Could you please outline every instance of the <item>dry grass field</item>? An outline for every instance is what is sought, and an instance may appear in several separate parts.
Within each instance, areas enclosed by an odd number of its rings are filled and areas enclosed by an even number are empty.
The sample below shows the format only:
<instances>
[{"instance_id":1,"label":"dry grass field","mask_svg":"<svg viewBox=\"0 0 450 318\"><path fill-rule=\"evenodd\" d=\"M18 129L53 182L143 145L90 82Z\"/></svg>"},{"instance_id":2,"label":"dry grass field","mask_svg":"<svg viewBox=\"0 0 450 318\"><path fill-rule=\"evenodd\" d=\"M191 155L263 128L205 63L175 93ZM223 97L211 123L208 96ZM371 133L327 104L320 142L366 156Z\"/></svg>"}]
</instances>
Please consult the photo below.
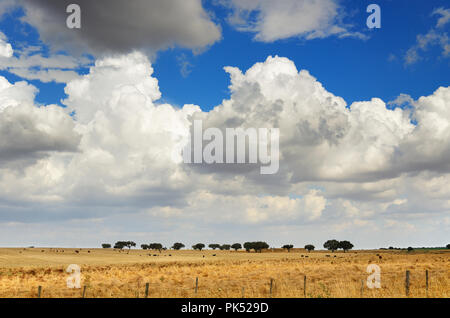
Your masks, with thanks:
<instances>
[{"instance_id":1,"label":"dry grass field","mask_svg":"<svg viewBox=\"0 0 450 318\"><path fill-rule=\"evenodd\" d=\"M124 251L97 249L70 249L15 248L17 249L0 249L0 297L38 297L38 286L42 286L41 297L81 297L84 289L86 297L144 297L146 284L149 284L148 297L228 297L232 298L289 297L366 297L405 297L405 271L410 270L410 290L409 297L433 297L446 298L450 297L450 250L400 251L360 251L331 253L322 251L309 253L303 250L294 250L289 253L281 251L268 251L264 253L252 253L228 251L174 251L152 252L140 250ZM378 264L381 269L381 289L370 289L364 284L369 275L366 271L368 264ZM65 280L70 276L66 271L68 264L78 264L81 268L81 289L69 289ZM429 273L429 287L426 291L426 269ZM304 279L306 275L306 291L304 287ZM197 293L195 289L197 277L198 283Z\"/></svg>"}]
</instances>

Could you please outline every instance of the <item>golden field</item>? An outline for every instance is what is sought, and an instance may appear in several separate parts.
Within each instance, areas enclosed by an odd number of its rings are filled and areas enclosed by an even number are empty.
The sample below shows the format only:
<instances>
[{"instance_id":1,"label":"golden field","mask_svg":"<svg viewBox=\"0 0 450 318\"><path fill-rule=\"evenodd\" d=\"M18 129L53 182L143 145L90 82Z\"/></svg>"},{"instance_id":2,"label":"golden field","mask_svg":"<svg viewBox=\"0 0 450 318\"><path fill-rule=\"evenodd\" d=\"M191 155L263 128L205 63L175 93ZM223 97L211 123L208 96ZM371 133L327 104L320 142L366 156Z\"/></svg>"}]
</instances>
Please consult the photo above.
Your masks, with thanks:
<instances>
[{"instance_id":1,"label":"golden field","mask_svg":"<svg viewBox=\"0 0 450 318\"><path fill-rule=\"evenodd\" d=\"M272 297L332 297L405 297L405 271L410 270L410 297L433 297L450 298L450 250L389 251L358 251L333 253L321 251L309 253L298 248L289 253L280 250L257 253L226 251L168 251L158 252L138 250L124 251L97 249L71 249L13 248L0 250L0 297L37 297L38 286L42 286L41 297L81 297L84 289L86 297L144 297L146 284L149 283L148 297L227 297L234 298L247 297L251 298ZM369 275L366 271L368 264L378 264L381 269L381 289L370 289L364 284ZM81 289L69 289L65 280L70 276L65 270L69 264L78 264L81 268ZM427 269L429 273L429 286L427 294L425 273ZM306 275L306 292L303 284ZM272 294L269 288L272 280ZM197 293L195 286L198 277Z\"/></svg>"}]
</instances>

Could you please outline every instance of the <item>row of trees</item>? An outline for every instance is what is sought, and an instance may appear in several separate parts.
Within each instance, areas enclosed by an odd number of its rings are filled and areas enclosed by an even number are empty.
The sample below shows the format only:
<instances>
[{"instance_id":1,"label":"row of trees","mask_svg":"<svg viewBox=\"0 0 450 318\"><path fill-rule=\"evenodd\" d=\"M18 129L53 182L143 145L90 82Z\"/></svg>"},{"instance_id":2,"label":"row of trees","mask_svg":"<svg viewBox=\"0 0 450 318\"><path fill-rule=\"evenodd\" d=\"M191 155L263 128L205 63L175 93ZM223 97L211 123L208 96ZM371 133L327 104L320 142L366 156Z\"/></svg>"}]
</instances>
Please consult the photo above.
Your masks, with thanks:
<instances>
[{"instance_id":1,"label":"row of trees","mask_svg":"<svg viewBox=\"0 0 450 318\"><path fill-rule=\"evenodd\" d=\"M343 249L344 251L345 252L352 249L354 246L351 242L347 241L340 241L333 239L334 240L329 240L325 242L323 246L328 250L334 252L339 249ZM304 246L305 249L309 252L315 250L315 246L311 244L309 244ZM283 246L281 247L289 252L294 247L291 243Z\"/></svg>"},{"instance_id":2,"label":"row of trees","mask_svg":"<svg viewBox=\"0 0 450 318\"><path fill-rule=\"evenodd\" d=\"M152 243L150 244L141 244L141 248L144 250L157 250L161 253L162 250L165 249L161 243Z\"/></svg>"},{"instance_id":3,"label":"row of trees","mask_svg":"<svg viewBox=\"0 0 450 318\"><path fill-rule=\"evenodd\" d=\"M136 243L132 241L119 241L115 243L114 248L117 249L122 249L126 247L129 249L131 249L131 247L135 247L136 245ZM110 244L106 244L109 245L110 247Z\"/></svg>"},{"instance_id":4,"label":"row of trees","mask_svg":"<svg viewBox=\"0 0 450 318\"><path fill-rule=\"evenodd\" d=\"M209 244L208 247L211 249L228 250L232 249L237 251L243 248L248 252L254 250L255 252L259 252L270 247L266 242L257 241L259 242L246 242L243 246L239 243L235 243L231 245L227 244ZM324 243L323 247L333 252L337 250L341 249L345 252L352 249L354 246L350 241L340 241L333 239L334 240L329 240ZM153 243L149 244L142 244L141 248L145 250L157 250L160 252L167 249L160 243ZM126 247L129 249L136 246L136 243L132 241L117 241L114 246L115 249L122 249ZM186 246L182 243L178 242L173 244L172 249L177 250L183 249ZM196 243L192 248L201 251L207 246L203 243ZM281 247L289 252L294 248L294 244L286 244ZM303 246L309 252L315 250L315 246L311 244ZM111 244L103 243L102 247L106 249L111 248ZM450 249L450 244L447 244L445 248ZM413 251L413 247L410 247L406 250ZM389 249L398 249L393 247L389 247Z\"/></svg>"},{"instance_id":5,"label":"row of trees","mask_svg":"<svg viewBox=\"0 0 450 318\"><path fill-rule=\"evenodd\" d=\"M265 242L257 241L259 242L245 242L243 246L246 251L249 252L253 249L255 252L259 252L261 253L263 249L268 249L269 247L269 245Z\"/></svg>"},{"instance_id":6,"label":"row of trees","mask_svg":"<svg viewBox=\"0 0 450 318\"><path fill-rule=\"evenodd\" d=\"M409 252L413 251L414 249L413 247L403 248L398 248L390 246L388 249L391 250L407 250ZM420 247L422 248L417 248L420 249L441 249L441 247ZM445 248L450 249L450 244L447 244ZM385 250L387 249L385 248L380 248Z\"/></svg>"},{"instance_id":7,"label":"row of trees","mask_svg":"<svg viewBox=\"0 0 450 318\"><path fill-rule=\"evenodd\" d=\"M345 252L352 249L354 246L351 242L347 241L338 241L334 239L333 240L329 240L325 242L323 246L327 249L333 252L339 249L343 249L344 251Z\"/></svg>"},{"instance_id":8,"label":"row of trees","mask_svg":"<svg viewBox=\"0 0 450 318\"><path fill-rule=\"evenodd\" d=\"M207 246L211 249L216 250L216 249L223 250L228 250L233 249L237 251L238 250L242 248L242 245L239 243L235 243L231 245L227 244L222 244L224 245L218 244L210 244Z\"/></svg>"},{"instance_id":9,"label":"row of trees","mask_svg":"<svg viewBox=\"0 0 450 318\"><path fill-rule=\"evenodd\" d=\"M315 246L311 244L309 244L304 246L304 249L308 250L308 252L309 252L315 249ZM286 251L290 252L290 250L294 248L294 245L290 244L285 244L287 245L283 245L282 248L288 250Z\"/></svg>"},{"instance_id":10,"label":"row of trees","mask_svg":"<svg viewBox=\"0 0 450 318\"><path fill-rule=\"evenodd\" d=\"M259 241L254 242L246 242L242 245L239 243L235 243L231 245L227 244L209 244L208 247L211 249L228 250L233 249L237 251L243 248L248 252L254 251L257 252L261 252L265 249L269 249L269 245L265 242ZM333 252L339 249L343 249L345 252L353 248L353 244L348 241L338 241L333 239L325 242L323 247ZM157 250L160 252L167 249L160 243L152 243L148 244L142 244L141 248L145 250ZM117 241L114 246L115 249L122 249L126 247L129 249L136 246L136 243L132 241ZM175 250L179 250L185 247L184 243L176 242L171 248ZM201 251L207 246L203 243L196 243L192 248ZM294 248L294 244L286 244L281 247L289 252ZM315 250L315 245L309 244L303 247L309 252ZM111 244L106 243L102 244L102 248L111 248ZM450 244L446 246L449 248Z\"/></svg>"}]
</instances>

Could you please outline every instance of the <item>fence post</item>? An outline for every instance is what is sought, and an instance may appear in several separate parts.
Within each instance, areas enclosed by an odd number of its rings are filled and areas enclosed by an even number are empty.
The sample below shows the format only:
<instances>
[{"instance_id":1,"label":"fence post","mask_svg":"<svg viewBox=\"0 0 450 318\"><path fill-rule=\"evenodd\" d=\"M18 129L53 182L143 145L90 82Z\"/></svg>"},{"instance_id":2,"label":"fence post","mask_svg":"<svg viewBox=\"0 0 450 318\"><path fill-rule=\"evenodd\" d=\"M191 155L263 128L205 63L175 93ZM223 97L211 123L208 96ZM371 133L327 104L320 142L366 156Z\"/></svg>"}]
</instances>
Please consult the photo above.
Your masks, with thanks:
<instances>
[{"instance_id":1,"label":"fence post","mask_svg":"<svg viewBox=\"0 0 450 318\"><path fill-rule=\"evenodd\" d=\"M86 290L87 286L84 286L83 289L82 298L85 298L86 292Z\"/></svg>"},{"instance_id":2,"label":"fence post","mask_svg":"<svg viewBox=\"0 0 450 318\"><path fill-rule=\"evenodd\" d=\"M428 297L429 281L429 272L430 271L426 270L426 296Z\"/></svg>"},{"instance_id":3,"label":"fence post","mask_svg":"<svg viewBox=\"0 0 450 318\"><path fill-rule=\"evenodd\" d=\"M360 291L361 295L361 298L363 298L364 284L364 280L361 280L361 293Z\"/></svg>"},{"instance_id":4,"label":"fence post","mask_svg":"<svg viewBox=\"0 0 450 318\"><path fill-rule=\"evenodd\" d=\"M41 297L42 286L38 286L38 298L42 298Z\"/></svg>"},{"instance_id":5,"label":"fence post","mask_svg":"<svg viewBox=\"0 0 450 318\"><path fill-rule=\"evenodd\" d=\"M270 297L272 297L273 282L273 280L271 277L270 282Z\"/></svg>"},{"instance_id":6,"label":"fence post","mask_svg":"<svg viewBox=\"0 0 450 318\"><path fill-rule=\"evenodd\" d=\"M408 269L406 272L405 287L406 298L407 297L409 296L410 286L410 272Z\"/></svg>"},{"instance_id":7,"label":"fence post","mask_svg":"<svg viewBox=\"0 0 450 318\"><path fill-rule=\"evenodd\" d=\"M242 287L242 298L246 297L245 296L245 289L246 288Z\"/></svg>"},{"instance_id":8,"label":"fence post","mask_svg":"<svg viewBox=\"0 0 450 318\"><path fill-rule=\"evenodd\" d=\"M304 298L306 298L306 288L307 278L305 274L304 279Z\"/></svg>"},{"instance_id":9,"label":"fence post","mask_svg":"<svg viewBox=\"0 0 450 318\"><path fill-rule=\"evenodd\" d=\"M195 292L196 295L198 291L198 277L196 277Z\"/></svg>"},{"instance_id":10,"label":"fence post","mask_svg":"<svg viewBox=\"0 0 450 318\"><path fill-rule=\"evenodd\" d=\"M149 288L149 283L146 283L145 292L145 298L148 298Z\"/></svg>"}]
</instances>

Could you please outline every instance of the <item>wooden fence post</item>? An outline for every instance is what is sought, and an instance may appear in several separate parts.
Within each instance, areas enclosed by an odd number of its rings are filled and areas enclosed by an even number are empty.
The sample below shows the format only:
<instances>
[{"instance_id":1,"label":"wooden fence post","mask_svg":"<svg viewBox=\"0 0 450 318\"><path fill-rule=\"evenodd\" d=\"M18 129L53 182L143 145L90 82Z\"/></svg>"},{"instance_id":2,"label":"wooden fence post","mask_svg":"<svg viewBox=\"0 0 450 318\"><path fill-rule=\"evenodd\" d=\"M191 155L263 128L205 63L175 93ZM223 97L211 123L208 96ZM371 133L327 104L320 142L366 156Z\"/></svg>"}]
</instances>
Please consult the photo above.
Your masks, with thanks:
<instances>
[{"instance_id":1,"label":"wooden fence post","mask_svg":"<svg viewBox=\"0 0 450 318\"><path fill-rule=\"evenodd\" d=\"M245 289L246 288L242 287L242 298L245 298Z\"/></svg>"},{"instance_id":2,"label":"wooden fence post","mask_svg":"<svg viewBox=\"0 0 450 318\"><path fill-rule=\"evenodd\" d=\"M87 286L84 286L83 289L82 298L85 298L86 292L86 290Z\"/></svg>"},{"instance_id":3,"label":"wooden fence post","mask_svg":"<svg viewBox=\"0 0 450 318\"><path fill-rule=\"evenodd\" d=\"M364 284L364 280L361 280L361 288L360 295L361 293L361 298L363 298Z\"/></svg>"},{"instance_id":4,"label":"wooden fence post","mask_svg":"<svg viewBox=\"0 0 450 318\"><path fill-rule=\"evenodd\" d=\"M271 277L270 282L270 297L272 297L273 282L273 280Z\"/></svg>"},{"instance_id":5,"label":"wooden fence post","mask_svg":"<svg viewBox=\"0 0 450 318\"><path fill-rule=\"evenodd\" d=\"M430 271L426 270L426 296L428 297L429 281L429 272Z\"/></svg>"},{"instance_id":6,"label":"wooden fence post","mask_svg":"<svg viewBox=\"0 0 450 318\"><path fill-rule=\"evenodd\" d=\"M304 298L306 298L306 288L307 278L305 274L304 279Z\"/></svg>"},{"instance_id":7,"label":"wooden fence post","mask_svg":"<svg viewBox=\"0 0 450 318\"><path fill-rule=\"evenodd\" d=\"M198 291L198 277L196 277L195 292L196 295Z\"/></svg>"},{"instance_id":8,"label":"wooden fence post","mask_svg":"<svg viewBox=\"0 0 450 318\"><path fill-rule=\"evenodd\" d=\"M405 286L405 292L407 298L409 296L410 288L410 271L408 270L406 271Z\"/></svg>"},{"instance_id":9,"label":"wooden fence post","mask_svg":"<svg viewBox=\"0 0 450 318\"><path fill-rule=\"evenodd\" d=\"M149 288L149 283L146 283L145 292L145 298L148 298Z\"/></svg>"},{"instance_id":10,"label":"wooden fence post","mask_svg":"<svg viewBox=\"0 0 450 318\"><path fill-rule=\"evenodd\" d=\"M42 298L41 297L42 286L38 286L38 298Z\"/></svg>"}]
</instances>

